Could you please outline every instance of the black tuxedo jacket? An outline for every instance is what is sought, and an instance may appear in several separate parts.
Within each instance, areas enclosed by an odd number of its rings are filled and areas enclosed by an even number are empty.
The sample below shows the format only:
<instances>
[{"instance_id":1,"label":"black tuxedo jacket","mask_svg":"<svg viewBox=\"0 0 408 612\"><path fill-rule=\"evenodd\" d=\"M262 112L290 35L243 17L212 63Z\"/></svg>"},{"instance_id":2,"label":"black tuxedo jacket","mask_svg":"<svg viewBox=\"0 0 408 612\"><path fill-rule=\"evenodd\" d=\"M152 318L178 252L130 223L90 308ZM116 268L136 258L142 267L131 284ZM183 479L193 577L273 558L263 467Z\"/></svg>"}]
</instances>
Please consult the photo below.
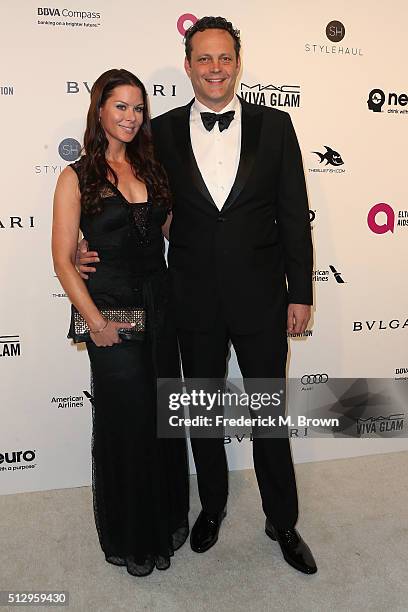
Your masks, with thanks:
<instances>
[{"instance_id":1,"label":"black tuxedo jacket","mask_svg":"<svg viewBox=\"0 0 408 612\"><path fill-rule=\"evenodd\" d=\"M220 310L232 333L252 333L272 323L286 329L287 303L312 304L312 246L307 196L300 150L289 115L282 111L250 104L240 99L242 108L241 156L235 182L221 211L215 205L199 171L191 145L189 122L191 102L156 118L152 122L156 154L166 169L174 199L168 258L177 325L181 328L200 331L209 330Z\"/></svg>"}]
</instances>

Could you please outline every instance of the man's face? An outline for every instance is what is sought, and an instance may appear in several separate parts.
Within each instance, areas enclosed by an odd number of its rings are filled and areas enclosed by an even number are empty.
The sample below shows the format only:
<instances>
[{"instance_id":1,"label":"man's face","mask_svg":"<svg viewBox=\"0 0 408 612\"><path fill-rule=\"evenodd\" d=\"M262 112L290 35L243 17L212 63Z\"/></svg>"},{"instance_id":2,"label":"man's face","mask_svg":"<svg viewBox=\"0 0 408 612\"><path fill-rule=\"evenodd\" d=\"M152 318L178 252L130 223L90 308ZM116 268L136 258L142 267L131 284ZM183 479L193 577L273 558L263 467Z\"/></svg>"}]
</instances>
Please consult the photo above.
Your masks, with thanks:
<instances>
[{"instance_id":1,"label":"man's face","mask_svg":"<svg viewBox=\"0 0 408 612\"><path fill-rule=\"evenodd\" d=\"M233 38L227 31L219 29L209 29L202 32L196 32L192 38L192 47L191 60L185 59L185 69L191 81L196 98L207 107L215 111L220 111L233 99L236 81L240 67L240 59L236 57Z\"/></svg>"}]
</instances>

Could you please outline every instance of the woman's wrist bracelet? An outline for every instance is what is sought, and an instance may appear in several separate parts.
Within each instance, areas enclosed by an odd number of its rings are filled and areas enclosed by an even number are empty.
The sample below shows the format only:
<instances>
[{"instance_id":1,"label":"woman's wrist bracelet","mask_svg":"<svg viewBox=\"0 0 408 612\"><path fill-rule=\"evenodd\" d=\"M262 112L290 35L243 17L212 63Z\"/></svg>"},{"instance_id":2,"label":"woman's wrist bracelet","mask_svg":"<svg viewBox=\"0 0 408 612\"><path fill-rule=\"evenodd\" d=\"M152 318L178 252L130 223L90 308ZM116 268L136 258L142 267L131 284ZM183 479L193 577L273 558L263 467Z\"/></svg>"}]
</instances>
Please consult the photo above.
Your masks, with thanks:
<instances>
[{"instance_id":1,"label":"woman's wrist bracelet","mask_svg":"<svg viewBox=\"0 0 408 612\"><path fill-rule=\"evenodd\" d=\"M105 330L107 326L109 321L107 319L105 323L105 324L101 329L97 330L90 330L91 333L95 334L100 333Z\"/></svg>"}]
</instances>

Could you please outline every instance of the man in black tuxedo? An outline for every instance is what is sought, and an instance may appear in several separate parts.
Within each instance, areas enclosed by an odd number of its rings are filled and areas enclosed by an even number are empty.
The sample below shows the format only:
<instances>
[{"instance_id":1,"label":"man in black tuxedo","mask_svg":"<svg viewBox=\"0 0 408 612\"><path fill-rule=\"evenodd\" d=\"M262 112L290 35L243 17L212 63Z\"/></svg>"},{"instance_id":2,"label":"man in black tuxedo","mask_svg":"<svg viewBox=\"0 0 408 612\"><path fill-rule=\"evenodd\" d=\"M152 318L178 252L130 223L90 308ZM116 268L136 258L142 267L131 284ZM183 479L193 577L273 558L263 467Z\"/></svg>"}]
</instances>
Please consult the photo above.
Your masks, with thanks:
<instances>
[{"instance_id":1,"label":"man in black tuxedo","mask_svg":"<svg viewBox=\"0 0 408 612\"><path fill-rule=\"evenodd\" d=\"M288 332L303 333L309 320L312 301L312 247L307 197L300 151L289 115L278 110L252 105L236 97L235 86L240 66L240 35L224 18L204 17L187 31L185 68L194 89L195 99L187 105L173 110L153 120L154 141L158 156L166 168L174 200L168 256L184 375L188 378L221 379L225 377L229 340L234 347L243 378L285 378ZM296 485L288 438L259 438L253 440L254 464L265 513L267 534L278 540L286 559L300 571L314 573L316 568L311 552L294 528L298 514ZM216 542L227 499L227 467L223 439L191 439L197 472L199 492L203 509L192 531L191 546L197 552L204 552Z\"/></svg>"},{"instance_id":2,"label":"man in black tuxedo","mask_svg":"<svg viewBox=\"0 0 408 612\"><path fill-rule=\"evenodd\" d=\"M289 115L281 111L250 104L235 96L235 86L240 67L240 37L231 23L220 17L203 17L187 31L185 69L192 83L196 99L157 118L152 122L156 152L167 172L174 199L168 257L184 377L218 380L225 379L229 341L234 347L244 379L282 379L286 376L287 332L302 333L308 323L312 301L312 247L307 197L300 151ZM285 559L298 570L311 574L317 571L311 551L295 529L298 513L296 483L288 438L255 437L253 441L254 466L266 517L266 533L280 544ZM228 490L228 472L223 438L191 438L202 510L192 530L190 547L197 552L204 552L216 543L226 506Z\"/></svg>"}]
</instances>

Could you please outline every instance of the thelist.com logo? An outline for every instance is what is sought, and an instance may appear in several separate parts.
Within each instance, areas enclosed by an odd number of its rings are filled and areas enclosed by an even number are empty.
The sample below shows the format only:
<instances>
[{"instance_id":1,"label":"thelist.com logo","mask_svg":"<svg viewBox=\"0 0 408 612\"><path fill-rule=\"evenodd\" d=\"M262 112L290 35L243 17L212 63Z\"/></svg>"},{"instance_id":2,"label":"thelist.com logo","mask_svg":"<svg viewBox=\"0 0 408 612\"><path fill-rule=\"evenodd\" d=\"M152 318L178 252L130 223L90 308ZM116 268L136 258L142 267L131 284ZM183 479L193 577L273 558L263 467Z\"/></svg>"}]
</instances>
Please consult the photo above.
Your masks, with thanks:
<instances>
[{"instance_id":1,"label":"thelist.com logo","mask_svg":"<svg viewBox=\"0 0 408 612\"><path fill-rule=\"evenodd\" d=\"M390 204L382 202L375 205L368 211L367 220L368 226L373 233L381 235L389 232L394 233L395 227L401 228L402 227L408 228L408 210L398 210L396 215L394 210Z\"/></svg>"}]
</instances>

